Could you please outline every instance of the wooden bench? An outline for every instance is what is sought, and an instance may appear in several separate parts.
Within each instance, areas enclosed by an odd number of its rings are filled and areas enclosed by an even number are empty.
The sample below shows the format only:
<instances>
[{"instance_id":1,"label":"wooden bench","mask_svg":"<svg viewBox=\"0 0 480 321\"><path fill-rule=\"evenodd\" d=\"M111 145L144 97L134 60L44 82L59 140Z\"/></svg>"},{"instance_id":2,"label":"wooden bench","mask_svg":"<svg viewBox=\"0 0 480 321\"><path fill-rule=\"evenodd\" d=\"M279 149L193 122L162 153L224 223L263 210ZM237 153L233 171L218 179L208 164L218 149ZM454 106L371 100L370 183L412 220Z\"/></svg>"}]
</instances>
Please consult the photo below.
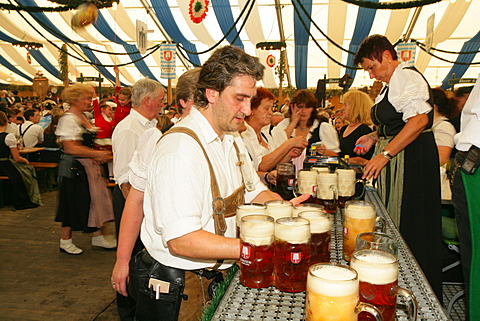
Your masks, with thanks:
<instances>
[{"instance_id":1,"label":"wooden bench","mask_svg":"<svg viewBox=\"0 0 480 321\"><path fill-rule=\"evenodd\" d=\"M56 177L59 164L57 163L35 162L30 162L29 164L33 166L36 169L38 176L39 183L44 186L46 190L50 192L53 191L53 185L54 185L56 181ZM45 175L41 174L39 174L45 171Z\"/></svg>"},{"instance_id":2,"label":"wooden bench","mask_svg":"<svg viewBox=\"0 0 480 321\"><path fill-rule=\"evenodd\" d=\"M4 185L3 181L8 181L9 179L9 177L7 176L0 176L0 207L3 207L4 203L4 190L3 185Z\"/></svg>"}]
</instances>

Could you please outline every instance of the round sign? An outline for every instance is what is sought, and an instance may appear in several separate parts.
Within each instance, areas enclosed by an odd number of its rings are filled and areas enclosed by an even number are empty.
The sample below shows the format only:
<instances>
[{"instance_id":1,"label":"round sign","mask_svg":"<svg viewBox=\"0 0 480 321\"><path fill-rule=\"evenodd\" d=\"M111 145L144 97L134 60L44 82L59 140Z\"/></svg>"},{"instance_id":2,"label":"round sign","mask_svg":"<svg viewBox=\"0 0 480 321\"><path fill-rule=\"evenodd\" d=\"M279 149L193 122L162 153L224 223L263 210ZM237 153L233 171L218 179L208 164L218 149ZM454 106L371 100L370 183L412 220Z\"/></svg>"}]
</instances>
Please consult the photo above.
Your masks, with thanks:
<instances>
[{"instance_id":1,"label":"round sign","mask_svg":"<svg viewBox=\"0 0 480 321\"><path fill-rule=\"evenodd\" d=\"M273 67L274 66L276 62L276 59L273 55L269 55L266 60L267 64L269 67Z\"/></svg>"}]
</instances>

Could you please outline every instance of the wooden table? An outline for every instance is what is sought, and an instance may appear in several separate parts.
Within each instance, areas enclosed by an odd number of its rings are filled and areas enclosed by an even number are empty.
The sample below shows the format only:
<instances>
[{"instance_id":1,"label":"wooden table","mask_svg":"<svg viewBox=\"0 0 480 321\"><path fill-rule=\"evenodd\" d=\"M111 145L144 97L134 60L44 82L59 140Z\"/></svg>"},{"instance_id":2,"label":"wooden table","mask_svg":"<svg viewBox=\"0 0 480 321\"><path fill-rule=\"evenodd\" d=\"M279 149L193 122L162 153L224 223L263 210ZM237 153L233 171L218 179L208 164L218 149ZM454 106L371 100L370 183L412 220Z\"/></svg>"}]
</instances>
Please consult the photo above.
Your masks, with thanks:
<instances>
[{"instance_id":1,"label":"wooden table","mask_svg":"<svg viewBox=\"0 0 480 321\"><path fill-rule=\"evenodd\" d=\"M305 319L305 292L297 293L291 293L281 292L272 286L264 289L253 289L242 286L239 282L238 272L232 280L212 319L218 321L249 320L269 320L296 321ZM418 302L418 320L449 320L442 306L438 300L415 259L397 229L388 215L387 211L378 194L375 190L370 189L366 191L365 199L375 204L378 216L385 218L387 225L387 233L395 238L398 244L399 276L399 286L412 290ZM347 264L343 257L343 212L335 214L335 220L332 229L331 254L331 261L340 263ZM397 320L408 320L404 304L399 296L397 307Z\"/></svg>"},{"instance_id":2,"label":"wooden table","mask_svg":"<svg viewBox=\"0 0 480 321\"><path fill-rule=\"evenodd\" d=\"M22 154L28 154L33 153L44 150L46 149L43 147L31 147L29 148L23 148L19 149L19 153Z\"/></svg>"}]
</instances>

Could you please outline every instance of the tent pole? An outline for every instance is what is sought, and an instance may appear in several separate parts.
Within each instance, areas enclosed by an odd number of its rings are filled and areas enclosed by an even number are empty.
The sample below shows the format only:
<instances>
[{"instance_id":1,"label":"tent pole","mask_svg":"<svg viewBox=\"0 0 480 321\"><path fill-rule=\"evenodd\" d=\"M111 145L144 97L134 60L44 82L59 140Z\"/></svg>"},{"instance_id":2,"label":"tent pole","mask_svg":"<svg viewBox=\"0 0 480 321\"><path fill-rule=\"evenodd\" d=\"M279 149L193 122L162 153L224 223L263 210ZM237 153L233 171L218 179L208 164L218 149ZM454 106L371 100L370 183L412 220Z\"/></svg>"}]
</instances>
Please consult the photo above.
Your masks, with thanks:
<instances>
[{"instance_id":1,"label":"tent pole","mask_svg":"<svg viewBox=\"0 0 480 321\"><path fill-rule=\"evenodd\" d=\"M416 7L413 15L406 32L403 36L403 41L406 42L408 41L410 37L414 27L415 26L419 16L422 9L422 7Z\"/></svg>"},{"instance_id":2,"label":"tent pole","mask_svg":"<svg viewBox=\"0 0 480 321\"><path fill-rule=\"evenodd\" d=\"M154 13L152 8L151 8L146 0L140 0L140 1L148 14L156 25L157 27L165 38L168 44L169 43L173 43L172 39L171 39L163 28L158 20L157 16ZM177 55L177 56L187 70L189 69L189 65L181 55Z\"/></svg>"},{"instance_id":3,"label":"tent pole","mask_svg":"<svg viewBox=\"0 0 480 321\"><path fill-rule=\"evenodd\" d=\"M285 37L283 25L283 19L281 11L281 5L279 0L275 0L275 6L277 18L280 37L280 41L285 42ZM286 47L285 49L284 55L285 65L285 71L287 78L288 86L291 87L291 83L289 67ZM282 99L282 96L278 98Z\"/></svg>"}]
</instances>

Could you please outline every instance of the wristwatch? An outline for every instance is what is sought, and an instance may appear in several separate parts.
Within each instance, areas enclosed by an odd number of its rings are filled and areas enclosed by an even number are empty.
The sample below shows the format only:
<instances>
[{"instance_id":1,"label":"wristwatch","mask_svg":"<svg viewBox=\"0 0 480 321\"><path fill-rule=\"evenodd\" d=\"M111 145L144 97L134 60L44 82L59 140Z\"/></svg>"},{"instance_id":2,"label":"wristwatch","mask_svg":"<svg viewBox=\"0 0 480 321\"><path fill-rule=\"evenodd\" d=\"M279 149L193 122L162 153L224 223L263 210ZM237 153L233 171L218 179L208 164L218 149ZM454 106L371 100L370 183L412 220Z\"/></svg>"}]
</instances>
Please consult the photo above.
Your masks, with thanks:
<instances>
[{"instance_id":1,"label":"wristwatch","mask_svg":"<svg viewBox=\"0 0 480 321\"><path fill-rule=\"evenodd\" d=\"M389 151L384 150L381 154L388 160L390 161L393 157L389 154Z\"/></svg>"}]
</instances>

